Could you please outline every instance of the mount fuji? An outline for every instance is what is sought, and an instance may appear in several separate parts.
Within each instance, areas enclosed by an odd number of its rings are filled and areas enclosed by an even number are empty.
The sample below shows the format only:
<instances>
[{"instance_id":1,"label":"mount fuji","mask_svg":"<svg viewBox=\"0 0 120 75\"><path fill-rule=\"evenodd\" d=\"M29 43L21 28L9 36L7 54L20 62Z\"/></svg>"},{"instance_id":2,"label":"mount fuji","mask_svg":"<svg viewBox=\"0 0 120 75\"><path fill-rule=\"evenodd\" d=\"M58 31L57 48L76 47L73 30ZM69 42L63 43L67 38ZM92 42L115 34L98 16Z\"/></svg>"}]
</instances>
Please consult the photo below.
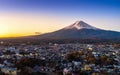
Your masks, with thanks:
<instances>
[{"instance_id":1,"label":"mount fuji","mask_svg":"<svg viewBox=\"0 0 120 75\"><path fill-rule=\"evenodd\" d=\"M119 39L120 37L120 32L115 31L105 30L98 28L97 28L82 21L76 21L76 22L62 29L49 33L38 35L34 36L34 38L43 39Z\"/></svg>"},{"instance_id":2,"label":"mount fuji","mask_svg":"<svg viewBox=\"0 0 120 75\"><path fill-rule=\"evenodd\" d=\"M82 29L99 29L97 28L92 26L82 21L76 21L75 23L69 26L64 28L65 29L75 29L79 30Z\"/></svg>"}]
</instances>

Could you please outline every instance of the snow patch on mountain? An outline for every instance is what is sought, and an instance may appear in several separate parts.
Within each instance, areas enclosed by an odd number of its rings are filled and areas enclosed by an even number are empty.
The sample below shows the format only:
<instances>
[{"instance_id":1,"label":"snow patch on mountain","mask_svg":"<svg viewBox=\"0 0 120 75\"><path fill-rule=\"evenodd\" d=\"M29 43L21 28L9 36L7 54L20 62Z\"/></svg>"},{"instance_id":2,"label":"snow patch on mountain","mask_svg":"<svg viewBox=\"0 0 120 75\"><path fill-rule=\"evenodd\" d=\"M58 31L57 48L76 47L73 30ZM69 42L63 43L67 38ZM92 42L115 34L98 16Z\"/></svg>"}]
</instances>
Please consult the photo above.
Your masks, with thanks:
<instances>
[{"instance_id":1,"label":"snow patch on mountain","mask_svg":"<svg viewBox=\"0 0 120 75\"><path fill-rule=\"evenodd\" d=\"M97 28L86 23L82 21L77 21L71 25L64 28L65 29L78 29L76 30L85 29L95 29L95 30L100 28Z\"/></svg>"}]
</instances>

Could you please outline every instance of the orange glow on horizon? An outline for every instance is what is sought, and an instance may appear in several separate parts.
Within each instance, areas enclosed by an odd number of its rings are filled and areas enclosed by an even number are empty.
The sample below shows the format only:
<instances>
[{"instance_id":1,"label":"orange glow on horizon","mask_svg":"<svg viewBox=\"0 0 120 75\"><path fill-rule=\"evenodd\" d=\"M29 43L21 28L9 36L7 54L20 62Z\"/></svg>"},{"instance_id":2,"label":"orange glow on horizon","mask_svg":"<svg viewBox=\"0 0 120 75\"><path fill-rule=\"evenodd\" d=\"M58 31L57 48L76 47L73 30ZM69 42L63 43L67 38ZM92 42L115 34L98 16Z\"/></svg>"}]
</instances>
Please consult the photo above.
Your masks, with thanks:
<instances>
[{"instance_id":1,"label":"orange glow on horizon","mask_svg":"<svg viewBox=\"0 0 120 75\"><path fill-rule=\"evenodd\" d=\"M34 15L30 14L12 14L14 13L8 14L2 13L1 15L0 13L1 18L0 16L0 38L13 37L27 36L31 35L35 35L35 32L44 33L55 31L55 30L59 28L58 27L62 28L60 26L56 26L60 24L58 24L59 19L58 22L54 16L53 15L54 19L50 19L52 18L49 16ZM57 25L54 25L55 24Z\"/></svg>"},{"instance_id":2,"label":"orange glow on horizon","mask_svg":"<svg viewBox=\"0 0 120 75\"><path fill-rule=\"evenodd\" d=\"M15 37L28 36L33 34L5 34L1 35L0 33L0 38L6 38L11 37Z\"/></svg>"}]
</instances>

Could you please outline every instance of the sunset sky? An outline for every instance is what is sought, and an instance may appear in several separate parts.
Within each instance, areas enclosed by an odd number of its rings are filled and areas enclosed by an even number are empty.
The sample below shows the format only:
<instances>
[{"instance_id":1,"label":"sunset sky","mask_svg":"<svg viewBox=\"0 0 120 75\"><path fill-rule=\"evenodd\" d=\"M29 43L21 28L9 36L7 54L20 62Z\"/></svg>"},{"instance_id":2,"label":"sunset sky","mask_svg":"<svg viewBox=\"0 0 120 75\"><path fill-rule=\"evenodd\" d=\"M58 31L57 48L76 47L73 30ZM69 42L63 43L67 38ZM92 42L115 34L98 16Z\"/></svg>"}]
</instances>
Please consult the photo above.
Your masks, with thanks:
<instances>
[{"instance_id":1,"label":"sunset sky","mask_svg":"<svg viewBox=\"0 0 120 75\"><path fill-rule=\"evenodd\" d=\"M60 29L73 23L76 21L81 20L87 22L87 23L99 28L103 29L110 30L120 31L120 0L0 0L0 37L13 37L20 36L35 35L35 32L44 33L51 32Z\"/></svg>"}]
</instances>

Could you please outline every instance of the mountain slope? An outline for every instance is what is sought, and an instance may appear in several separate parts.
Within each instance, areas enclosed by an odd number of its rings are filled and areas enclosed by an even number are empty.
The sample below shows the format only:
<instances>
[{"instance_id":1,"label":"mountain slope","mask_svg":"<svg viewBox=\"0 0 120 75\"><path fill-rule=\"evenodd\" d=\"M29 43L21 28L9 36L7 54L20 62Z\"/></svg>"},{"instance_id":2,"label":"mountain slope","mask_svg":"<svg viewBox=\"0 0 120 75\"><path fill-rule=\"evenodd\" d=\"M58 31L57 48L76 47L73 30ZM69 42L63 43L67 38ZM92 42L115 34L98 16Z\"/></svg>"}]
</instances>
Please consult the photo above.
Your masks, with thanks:
<instances>
[{"instance_id":1,"label":"mountain slope","mask_svg":"<svg viewBox=\"0 0 120 75\"><path fill-rule=\"evenodd\" d=\"M57 31L53 32L40 35L35 36L35 38L44 39L114 39L118 38L116 39L120 38L120 32L113 31L103 30L90 25L82 21L78 21L76 22L71 25Z\"/></svg>"}]
</instances>

